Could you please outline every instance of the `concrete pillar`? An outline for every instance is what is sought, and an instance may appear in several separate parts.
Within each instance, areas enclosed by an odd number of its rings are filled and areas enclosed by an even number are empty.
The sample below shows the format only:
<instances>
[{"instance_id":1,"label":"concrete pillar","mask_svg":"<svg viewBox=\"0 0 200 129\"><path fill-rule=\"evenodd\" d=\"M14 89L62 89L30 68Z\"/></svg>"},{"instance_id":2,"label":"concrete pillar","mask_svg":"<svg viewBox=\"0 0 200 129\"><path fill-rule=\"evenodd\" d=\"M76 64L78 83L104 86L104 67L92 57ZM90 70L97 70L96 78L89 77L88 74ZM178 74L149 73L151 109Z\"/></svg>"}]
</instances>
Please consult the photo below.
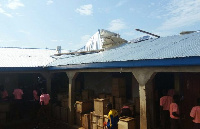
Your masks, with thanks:
<instances>
[{"instance_id":1,"label":"concrete pillar","mask_svg":"<svg viewBox=\"0 0 200 129\"><path fill-rule=\"evenodd\" d=\"M46 86L47 92L51 97L51 82L52 74L48 72L43 72L45 73L41 73L42 75L46 80Z\"/></svg>"},{"instance_id":2,"label":"concrete pillar","mask_svg":"<svg viewBox=\"0 0 200 129\"><path fill-rule=\"evenodd\" d=\"M136 70L132 72L139 84L139 89L140 105L140 129L147 129L147 117L146 102L146 86L145 86L148 81L152 77L153 73L153 72L146 70Z\"/></svg>"},{"instance_id":3,"label":"concrete pillar","mask_svg":"<svg viewBox=\"0 0 200 129\"><path fill-rule=\"evenodd\" d=\"M79 75L75 72L66 72L67 75L69 79L69 87L68 106L69 107L68 114L68 123L70 126L74 125L74 119L75 117L74 118L75 113L74 115L75 109L74 111L75 97L75 93L74 95L75 91L75 81L77 75Z\"/></svg>"}]
</instances>

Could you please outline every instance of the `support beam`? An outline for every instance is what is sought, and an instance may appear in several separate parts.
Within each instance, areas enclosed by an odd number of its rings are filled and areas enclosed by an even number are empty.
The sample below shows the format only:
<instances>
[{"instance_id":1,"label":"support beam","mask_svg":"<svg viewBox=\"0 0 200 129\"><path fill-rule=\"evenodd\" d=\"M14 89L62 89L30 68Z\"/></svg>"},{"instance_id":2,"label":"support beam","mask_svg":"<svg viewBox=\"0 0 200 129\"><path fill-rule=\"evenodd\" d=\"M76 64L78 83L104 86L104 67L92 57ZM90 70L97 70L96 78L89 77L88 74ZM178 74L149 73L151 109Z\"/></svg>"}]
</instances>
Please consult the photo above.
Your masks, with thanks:
<instances>
[{"instance_id":1,"label":"support beam","mask_svg":"<svg viewBox=\"0 0 200 129\"><path fill-rule=\"evenodd\" d=\"M153 74L153 72L146 70L136 70L138 71L134 71L132 72L139 84L139 89L140 105L140 129L147 129L147 117L146 102L146 87L145 89L146 85L145 87L146 84L151 78Z\"/></svg>"},{"instance_id":2,"label":"support beam","mask_svg":"<svg viewBox=\"0 0 200 129\"><path fill-rule=\"evenodd\" d=\"M74 119L75 117L74 118L75 113L74 115L75 109L74 111L75 97L75 93L74 95L75 91L75 82L76 76L79 74L75 72L66 72L67 75L69 79L69 91L68 96L69 94L68 99L68 108L69 106L68 115L68 122L70 126L74 125Z\"/></svg>"}]
</instances>

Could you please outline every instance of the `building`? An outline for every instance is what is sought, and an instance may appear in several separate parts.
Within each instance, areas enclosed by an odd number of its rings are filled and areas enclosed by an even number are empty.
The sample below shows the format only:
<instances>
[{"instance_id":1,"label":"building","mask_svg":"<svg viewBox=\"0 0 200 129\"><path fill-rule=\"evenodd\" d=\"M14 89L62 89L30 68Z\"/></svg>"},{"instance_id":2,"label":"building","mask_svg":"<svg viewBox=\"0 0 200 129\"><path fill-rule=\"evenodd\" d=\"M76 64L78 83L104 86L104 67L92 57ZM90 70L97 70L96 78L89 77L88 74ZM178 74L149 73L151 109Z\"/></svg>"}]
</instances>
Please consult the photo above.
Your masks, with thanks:
<instances>
[{"instance_id":1,"label":"building","mask_svg":"<svg viewBox=\"0 0 200 129\"><path fill-rule=\"evenodd\" d=\"M74 122L74 104L76 100L75 96L77 84L83 89L93 89L101 93L108 93L112 92L112 77L123 77L126 81L126 99L134 101L134 98L139 97L140 103L139 113L140 121L140 129L155 128L159 125L159 112L157 111L158 105L158 98L161 97L160 91L164 89L175 89L175 92L185 97L182 103L183 107L182 111L185 115L184 126L186 128L191 127L191 120L189 120L189 114L191 107L195 105L195 99L199 97L200 86L199 81L200 73L200 54L199 50L200 44L200 33L190 33L192 34L179 35L152 39L136 43L125 43L105 50L100 52L92 53L75 53L56 55L48 57L49 61L42 65L38 65L37 67L31 65L14 67L15 65L9 67L1 65L1 74L6 73L41 73L46 79L48 92L54 91L50 88L54 88L57 86L52 84L52 79L55 79L58 74L68 86L66 91L69 97L68 104L69 111L68 114L68 123L73 126ZM21 60L17 60L18 63L29 62L28 58ZM9 58L4 58L8 61Z\"/></svg>"}]
</instances>

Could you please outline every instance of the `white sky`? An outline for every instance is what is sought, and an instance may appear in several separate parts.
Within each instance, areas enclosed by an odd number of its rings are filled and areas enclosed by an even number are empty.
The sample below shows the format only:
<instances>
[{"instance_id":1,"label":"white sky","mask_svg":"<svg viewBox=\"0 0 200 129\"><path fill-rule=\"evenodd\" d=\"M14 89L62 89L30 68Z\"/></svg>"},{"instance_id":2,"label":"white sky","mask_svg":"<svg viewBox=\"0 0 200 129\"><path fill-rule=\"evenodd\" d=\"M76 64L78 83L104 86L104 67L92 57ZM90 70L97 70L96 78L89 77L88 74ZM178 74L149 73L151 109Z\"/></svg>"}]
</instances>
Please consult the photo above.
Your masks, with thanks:
<instances>
[{"instance_id":1,"label":"white sky","mask_svg":"<svg viewBox=\"0 0 200 129\"><path fill-rule=\"evenodd\" d=\"M80 48L85 45L88 39L99 29L106 29L120 34L123 39L130 40L145 35L134 30L137 28L157 34L161 36L178 35L181 31L192 30L200 30L200 0L0 0L0 47L10 47L43 48L49 48L54 49L58 46L62 46L62 49L71 50L75 50Z\"/></svg>"}]
</instances>

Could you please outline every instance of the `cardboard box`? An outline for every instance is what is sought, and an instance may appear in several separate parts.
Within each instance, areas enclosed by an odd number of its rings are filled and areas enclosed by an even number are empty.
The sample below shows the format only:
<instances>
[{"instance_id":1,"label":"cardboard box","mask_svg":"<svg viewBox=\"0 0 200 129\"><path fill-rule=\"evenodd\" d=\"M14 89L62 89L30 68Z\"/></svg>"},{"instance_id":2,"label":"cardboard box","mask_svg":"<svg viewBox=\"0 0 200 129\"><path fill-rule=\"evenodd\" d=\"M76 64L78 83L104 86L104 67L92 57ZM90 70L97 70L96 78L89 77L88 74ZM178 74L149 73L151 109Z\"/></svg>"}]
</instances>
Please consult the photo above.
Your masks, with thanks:
<instances>
[{"instance_id":1,"label":"cardboard box","mask_svg":"<svg viewBox=\"0 0 200 129\"><path fill-rule=\"evenodd\" d=\"M114 102L114 96L110 95L105 97L110 100L109 101L113 106Z\"/></svg>"},{"instance_id":2,"label":"cardboard box","mask_svg":"<svg viewBox=\"0 0 200 129\"><path fill-rule=\"evenodd\" d=\"M93 114L93 122L97 124L97 126L103 126L104 119L103 116L98 116L100 115Z\"/></svg>"},{"instance_id":3,"label":"cardboard box","mask_svg":"<svg viewBox=\"0 0 200 129\"><path fill-rule=\"evenodd\" d=\"M80 102L82 101L76 101L76 112L83 113L87 113L91 111L92 111L94 106L92 101Z\"/></svg>"},{"instance_id":4,"label":"cardboard box","mask_svg":"<svg viewBox=\"0 0 200 129\"><path fill-rule=\"evenodd\" d=\"M82 93L82 100L85 101L89 100L93 100L94 96L94 91L92 90L83 90Z\"/></svg>"},{"instance_id":5,"label":"cardboard box","mask_svg":"<svg viewBox=\"0 0 200 129\"><path fill-rule=\"evenodd\" d=\"M126 95L126 88L118 88L120 89L116 88L112 88L112 95L116 97L125 97Z\"/></svg>"},{"instance_id":6,"label":"cardboard box","mask_svg":"<svg viewBox=\"0 0 200 129\"><path fill-rule=\"evenodd\" d=\"M113 78L112 81L112 86L117 86L118 88L122 88L126 87L126 82L125 78Z\"/></svg>"},{"instance_id":7,"label":"cardboard box","mask_svg":"<svg viewBox=\"0 0 200 129\"><path fill-rule=\"evenodd\" d=\"M82 113L76 112L76 125L81 126L82 126Z\"/></svg>"},{"instance_id":8,"label":"cardboard box","mask_svg":"<svg viewBox=\"0 0 200 129\"><path fill-rule=\"evenodd\" d=\"M82 117L82 127L84 127L86 129L90 129L90 114L83 114Z\"/></svg>"},{"instance_id":9,"label":"cardboard box","mask_svg":"<svg viewBox=\"0 0 200 129\"><path fill-rule=\"evenodd\" d=\"M98 126L97 124L97 129L104 129L103 126Z\"/></svg>"},{"instance_id":10,"label":"cardboard box","mask_svg":"<svg viewBox=\"0 0 200 129\"><path fill-rule=\"evenodd\" d=\"M102 116L108 114L109 110L108 112L108 109L106 109L106 105L109 103L109 99L94 99L94 113L97 115Z\"/></svg>"},{"instance_id":11,"label":"cardboard box","mask_svg":"<svg viewBox=\"0 0 200 129\"><path fill-rule=\"evenodd\" d=\"M93 127L93 112L90 112L90 128L92 129Z\"/></svg>"},{"instance_id":12,"label":"cardboard box","mask_svg":"<svg viewBox=\"0 0 200 129\"><path fill-rule=\"evenodd\" d=\"M106 98L106 94L102 93L100 93L99 96L100 99L102 99Z\"/></svg>"},{"instance_id":13,"label":"cardboard box","mask_svg":"<svg viewBox=\"0 0 200 129\"><path fill-rule=\"evenodd\" d=\"M118 104L122 105L126 103L126 98L124 97L115 97L115 103Z\"/></svg>"},{"instance_id":14,"label":"cardboard box","mask_svg":"<svg viewBox=\"0 0 200 129\"><path fill-rule=\"evenodd\" d=\"M97 124L94 122L92 122L92 124L91 129L97 129Z\"/></svg>"},{"instance_id":15,"label":"cardboard box","mask_svg":"<svg viewBox=\"0 0 200 129\"><path fill-rule=\"evenodd\" d=\"M134 118L130 117L126 117L124 118L120 118L119 122L118 123L118 129L136 129L136 123Z\"/></svg>"}]
</instances>

